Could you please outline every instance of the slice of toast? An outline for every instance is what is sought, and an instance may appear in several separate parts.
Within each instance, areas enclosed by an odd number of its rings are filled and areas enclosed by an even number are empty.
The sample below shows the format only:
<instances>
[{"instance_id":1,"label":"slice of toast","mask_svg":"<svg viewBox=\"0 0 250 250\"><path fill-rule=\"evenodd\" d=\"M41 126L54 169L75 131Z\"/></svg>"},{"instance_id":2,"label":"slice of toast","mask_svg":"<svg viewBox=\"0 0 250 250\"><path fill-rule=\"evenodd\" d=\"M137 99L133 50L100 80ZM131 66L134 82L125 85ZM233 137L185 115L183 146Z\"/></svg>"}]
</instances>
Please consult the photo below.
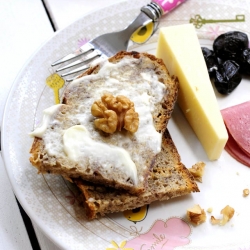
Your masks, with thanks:
<instances>
[{"instance_id":1,"label":"slice of toast","mask_svg":"<svg viewBox=\"0 0 250 250\"><path fill-rule=\"evenodd\" d=\"M68 85L63 95L63 104L51 109L54 110L48 119L44 133L31 133L35 138L30 153L31 153L30 162L37 168L39 173L48 173L59 174L70 181L79 177L90 182L127 190L131 193L143 193L147 185L147 177L154 163L156 155L161 151L161 138L174 107L178 91L178 81L176 77L171 77L163 62L152 55L146 53L128 52L120 52L106 61L96 65L85 72L81 78L77 79ZM139 129L134 133L124 130L108 134L97 129L94 124L95 118L91 113L91 105L102 97L106 92L115 96L123 95L133 102L135 110L139 115Z\"/></svg>"},{"instance_id":2,"label":"slice of toast","mask_svg":"<svg viewBox=\"0 0 250 250\"><path fill-rule=\"evenodd\" d=\"M127 192L113 189L87 182L80 179L73 180L74 181L83 194L84 202L87 218L91 220L110 213L135 209L158 200L167 200L179 196L185 195L194 192L199 192L199 189L192 175L180 161L180 157L167 129L163 135L162 150L155 159L152 171L148 178L148 186L145 192L139 195L132 195Z\"/></svg>"}]
</instances>

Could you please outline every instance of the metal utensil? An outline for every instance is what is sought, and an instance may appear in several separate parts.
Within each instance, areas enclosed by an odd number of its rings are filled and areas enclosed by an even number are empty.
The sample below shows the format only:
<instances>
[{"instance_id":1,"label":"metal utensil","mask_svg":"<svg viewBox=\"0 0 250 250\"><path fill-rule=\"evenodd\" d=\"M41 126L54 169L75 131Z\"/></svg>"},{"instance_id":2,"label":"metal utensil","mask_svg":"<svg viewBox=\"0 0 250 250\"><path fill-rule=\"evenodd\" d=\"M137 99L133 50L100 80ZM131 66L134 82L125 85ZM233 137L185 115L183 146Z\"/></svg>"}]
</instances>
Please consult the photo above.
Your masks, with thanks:
<instances>
[{"instance_id":1,"label":"metal utensil","mask_svg":"<svg viewBox=\"0 0 250 250\"><path fill-rule=\"evenodd\" d=\"M93 39L88 42L75 51L52 63L52 67L61 64L70 60L74 60L74 61L62 67L57 68L56 72L62 71L78 65L84 63L84 65L80 67L75 68L70 71L66 71L60 76L64 77L85 70L89 68L94 59L101 58L106 58L114 55L118 52L124 50L126 51L128 47L129 41L133 33L140 28L144 27L153 22L154 24L154 32L158 25L159 20L161 16L167 13L186 0L154 0L149 4L142 7L140 13L134 20L134 21L123 30L121 31L104 34ZM69 82L77 77L75 77L66 80Z\"/></svg>"}]
</instances>

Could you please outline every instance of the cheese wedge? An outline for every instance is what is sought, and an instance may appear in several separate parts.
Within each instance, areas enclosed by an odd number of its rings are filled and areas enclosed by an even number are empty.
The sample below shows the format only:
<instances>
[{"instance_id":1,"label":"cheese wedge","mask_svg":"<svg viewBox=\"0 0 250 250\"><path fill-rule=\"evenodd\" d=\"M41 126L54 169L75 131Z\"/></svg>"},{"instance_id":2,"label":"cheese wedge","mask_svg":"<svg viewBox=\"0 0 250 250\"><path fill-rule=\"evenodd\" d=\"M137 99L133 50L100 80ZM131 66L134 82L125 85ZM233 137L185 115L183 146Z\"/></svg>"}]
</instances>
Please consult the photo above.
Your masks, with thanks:
<instances>
[{"instance_id":1,"label":"cheese wedge","mask_svg":"<svg viewBox=\"0 0 250 250\"><path fill-rule=\"evenodd\" d=\"M199 139L210 160L215 160L219 158L223 150L228 139L228 134L221 115L217 101L207 70L197 35L194 26L190 24L181 25L161 28L158 42L156 56L163 59L171 75L175 75L178 77L180 84L180 89L178 99L178 103L183 113Z\"/></svg>"}]
</instances>

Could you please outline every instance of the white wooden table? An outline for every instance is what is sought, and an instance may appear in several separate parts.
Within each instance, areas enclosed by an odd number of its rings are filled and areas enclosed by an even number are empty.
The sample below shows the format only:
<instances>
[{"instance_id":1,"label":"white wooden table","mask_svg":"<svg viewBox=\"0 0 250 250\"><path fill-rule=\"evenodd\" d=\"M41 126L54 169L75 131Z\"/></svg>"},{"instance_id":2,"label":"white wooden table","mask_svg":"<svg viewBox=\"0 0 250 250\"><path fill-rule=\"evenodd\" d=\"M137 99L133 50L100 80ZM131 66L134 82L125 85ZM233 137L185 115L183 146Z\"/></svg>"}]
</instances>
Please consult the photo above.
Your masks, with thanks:
<instances>
[{"instance_id":1,"label":"white wooden table","mask_svg":"<svg viewBox=\"0 0 250 250\"><path fill-rule=\"evenodd\" d=\"M0 64L1 71L0 90L0 125L2 122L2 117L5 103L8 93L15 78L25 63L37 49L40 46L50 38L56 30L62 29L82 16L87 13L117 2L121 0L97 0L93 1L85 0L31 0L9 0L7 1L0 1L0 53L1 57ZM0 249L13 250L21 250L39 249L39 245L41 250L58 250L59 248L52 243L33 223L35 234L30 233L28 234L15 197L6 173L0 153ZM36 236L40 244L36 244Z\"/></svg>"}]
</instances>

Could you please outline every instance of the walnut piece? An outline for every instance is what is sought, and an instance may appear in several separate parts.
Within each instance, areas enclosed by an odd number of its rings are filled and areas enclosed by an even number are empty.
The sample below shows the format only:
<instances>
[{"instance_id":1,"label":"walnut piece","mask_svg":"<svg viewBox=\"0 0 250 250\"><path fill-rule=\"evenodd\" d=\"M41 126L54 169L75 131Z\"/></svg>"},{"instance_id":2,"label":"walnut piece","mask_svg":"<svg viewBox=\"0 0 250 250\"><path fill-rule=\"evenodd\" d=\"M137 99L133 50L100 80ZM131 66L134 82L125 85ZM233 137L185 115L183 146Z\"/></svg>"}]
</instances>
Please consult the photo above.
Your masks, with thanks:
<instances>
[{"instance_id":1,"label":"walnut piece","mask_svg":"<svg viewBox=\"0 0 250 250\"><path fill-rule=\"evenodd\" d=\"M134 103L130 101L127 97L120 95L114 97L112 94L106 93L101 97L101 99L94 102L91 108L92 115L98 118L94 122L95 126L99 129L107 133L113 133L116 131L121 131L123 128L133 133L134 133L138 130L139 122L139 116L137 112L135 112Z\"/></svg>"},{"instance_id":2,"label":"walnut piece","mask_svg":"<svg viewBox=\"0 0 250 250\"><path fill-rule=\"evenodd\" d=\"M94 122L95 126L101 130L107 133L114 133L116 131L117 125L117 116L115 112L111 110L107 110L103 112L103 118L96 119Z\"/></svg>"},{"instance_id":3,"label":"walnut piece","mask_svg":"<svg viewBox=\"0 0 250 250\"><path fill-rule=\"evenodd\" d=\"M202 209L199 205L195 205L194 207L188 209L186 213L188 219L192 224L197 225L198 225L206 221L206 214L204 210L205 209Z\"/></svg>"},{"instance_id":4,"label":"walnut piece","mask_svg":"<svg viewBox=\"0 0 250 250\"><path fill-rule=\"evenodd\" d=\"M201 162L198 162L192 166L193 167L188 169L189 171L194 177L196 181L202 182L202 177L204 173L205 163L200 161Z\"/></svg>"},{"instance_id":5,"label":"walnut piece","mask_svg":"<svg viewBox=\"0 0 250 250\"><path fill-rule=\"evenodd\" d=\"M220 226L221 224L222 226L226 224L233 216L235 211L233 208L228 205L226 207L221 210L221 215L222 213L223 217L220 222Z\"/></svg>"},{"instance_id":6,"label":"walnut piece","mask_svg":"<svg viewBox=\"0 0 250 250\"><path fill-rule=\"evenodd\" d=\"M210 218L212 224L215 225L216 225L220 223L220 219L217 219L213 216L211 216L211 220Z\"/></svg>"},{"instance_id":7,"label":"walnut piece","mask_svg":"<svg viewBox=\"0 0 250 250\"><path fill-rule=\"evenodd\" d=\"M124 119L124 128L129 131L133 132L133 133L137 131L139 123L139 117L138 113L131 109L127 111L125 116Z\"/></svg>"},{"instance_id":8,"label":"walnut piece","mask_svg":"<svg viewBox=\"0 0 250 250\"><path fill-rule=\"evenodd\" d=\"M211 216L211 223L214 225L218 224L222 226L223 226L233 217L235 210L231 207L228 205L226 207L221 210L221 214L223 215L222 219L217 219L213 216Z\"/></svg>"},{"instance_id":9,"label":"walnut piece","mask_svg":"<svg viewBox=\"0 0 250 250\"><path fill-rule=\"evenodd\" d=\"M249 189L244 189L243 192L243 196L245 197L249 195Z\"/></svg>"}]
</instances>

